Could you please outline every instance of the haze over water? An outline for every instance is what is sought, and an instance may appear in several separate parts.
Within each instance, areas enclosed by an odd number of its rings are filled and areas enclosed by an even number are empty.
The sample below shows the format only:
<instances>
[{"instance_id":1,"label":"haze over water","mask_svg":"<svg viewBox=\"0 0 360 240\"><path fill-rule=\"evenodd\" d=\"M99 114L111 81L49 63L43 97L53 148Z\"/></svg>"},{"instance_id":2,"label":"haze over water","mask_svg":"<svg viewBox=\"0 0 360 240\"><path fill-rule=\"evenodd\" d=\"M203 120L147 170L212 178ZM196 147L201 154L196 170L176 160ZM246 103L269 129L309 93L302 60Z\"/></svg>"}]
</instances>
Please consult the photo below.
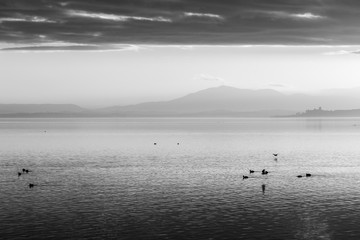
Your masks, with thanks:
<instances>
[{"instance_id":1,"label":"haze over water","mask_svg":"<svg viewBox=\"0 0 360 240\"><path fill-rule=\"evenodd\" d=\"M176 118L158 119L154 118L134 119L0 119L0 238L8 239L43 238L74 239L279 239L358 239L360 216L360 160L360 118L312 119L242 119L220 118L216 119ZM270 171L269 175L262 175L258 172L249 175L249 169ZM17 172L26 167L32 171L19 177ZM298 174L312 173L311 177L296 178ZM28 188L29 183L37 184L34 188ZM280 153L276 161L272 153ZM250 179L241 179L246 174Z\"/></svg>"}]
</instances>

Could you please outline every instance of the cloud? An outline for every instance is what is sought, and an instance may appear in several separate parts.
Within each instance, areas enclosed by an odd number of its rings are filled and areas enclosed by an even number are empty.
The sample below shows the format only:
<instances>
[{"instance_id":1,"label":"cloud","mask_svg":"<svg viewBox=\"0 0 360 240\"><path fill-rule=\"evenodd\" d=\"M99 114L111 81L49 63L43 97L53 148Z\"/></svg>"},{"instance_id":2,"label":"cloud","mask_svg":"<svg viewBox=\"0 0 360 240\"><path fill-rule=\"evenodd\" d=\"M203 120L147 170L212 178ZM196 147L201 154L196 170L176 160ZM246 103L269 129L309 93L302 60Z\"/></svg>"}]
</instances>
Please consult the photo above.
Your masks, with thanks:
<instances>
[{"instance_id":1,"label":"cloud","mask_svg":"<svg viewBox=\"0 0 360 240\"><path fill-rule=\"evenodd\" d=\"M0 18L0 23L5 22L25 22L42 23L54 23L57 21L50 20L46 18L37 16L26 16L22 17L6 17Z\"/></svg>"},{"instance_id":2,"label":"cloud","mask_svg":"<svg viewBox=\"0 0 360 240\"><path fill-rule=\"evenodd\" d=\"M325 16L317 15L313 14L309 12L303 13L292 13L281 11L272 11L268 12L262 12L276 18L281 18L299 20L318 20L327 18Z\"/></svg>"},{"instance_id":3,"label":"cloud","mask_svg":"<svg viewBox=\"0 0 360 240\"><path fill-rule=\"evenodd\" d=\"M210 82L215 82L223 84L225 84L225 80L222 78L206 74L199 74L194 77L194 80L200 80Z\"/></svg>"},{"instance_id":4,"label":"cloud","mask_svg":"<svg viewBox=\"0 0 360 240\"><path fill-rule=\"evenodd\" d=\"M302 19L314 20L326 18L323 16L319 15L315 15L311 13L307 12L307 13L291 14L289 15L295 18Z\"/></svg>"},{"instance_id":5,"label":"cloud","mask_svg":"<svg viewBox=\"0 0 360 240\"><path fill-rule=\"evenodd\" d=\"M326 52L325 51L324 55L341 55L356 54L360 54L360 50L336 50L338 51Z\"/></svg>"},{"instance_id":6,"label":"cloud","mask_svg":"<svg viewBox=\"0 0 360 240\"><path fill-rule=\"evenodd\" d=\"M46 41L61 42L89 45L106 46L110 44L157 45L321 45L349 45L358 44L360 34L358 30L360 1L324 1L316 0L290 1L280 0L276 1L262 0L241 1L177 0L133 0L129 1L47 0L35 1L21 0L0 1L0 42L28 45L45 42L39 35L46 36Z\"/></svg>"},{"instance_id":7,"label":"cloud","mask_svg":"<svg viewBox=\"0 0 360 240\"><path fill-rule=\"evenodd\" d=\"M280 84L273 83L268 85L269 87L282 88L287 88L287 86Z\"/></svg>"},{"instance_id":8,"label":"cloud","mask_svg":"<svg viewBox=\"0 0 360 240\"><path fill-rule=\"evenodd\" d=\"M283 93L299 93L299 88L291 86L292 85L288 85L276 83L269 83L268 85L264 86L264 88L268 88L273 89L277 91L279 91Z\"/></svg>"},{"instance_id":9,"label":"cloud","mask_svg":"<svg viewBox=\"0 0 360 240\"><path fill-rule=\"evenodd\" d=\"M222 20L225 18L217 14L205 13L188 12L185 12L184 15L186 17L195 17L210 18L215 19Z\"/></svg>"},{"instance_id":10,"label":"cloud","mask_svg":"<svg viewBox=\"0 0 360 240\"><path fill-rule=\"evenodd\" d=\"M83 11L73 10L69 10L65 12L70 16L75 17L81 17L97 19L104 20L117 21L121 21L123 22L131 20L143 21L158 22L172 22L172 20L171 19L159 16L155 17L147 17L135 16L117 15L113 14L97 13Z\"/></svg>"}]
</instances>

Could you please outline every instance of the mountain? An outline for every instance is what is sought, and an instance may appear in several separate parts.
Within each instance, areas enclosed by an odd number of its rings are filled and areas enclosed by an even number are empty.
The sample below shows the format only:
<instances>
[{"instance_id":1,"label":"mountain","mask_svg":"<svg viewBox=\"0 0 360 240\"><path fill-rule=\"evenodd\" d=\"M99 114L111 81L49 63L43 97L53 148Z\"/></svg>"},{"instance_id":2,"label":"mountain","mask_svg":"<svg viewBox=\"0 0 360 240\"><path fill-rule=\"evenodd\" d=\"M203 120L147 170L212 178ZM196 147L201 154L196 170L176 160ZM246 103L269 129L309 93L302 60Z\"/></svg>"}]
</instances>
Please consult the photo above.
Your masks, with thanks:
<instances>
[{"instance_id":1,"label":"mountain","mask_svg":"<svg viewBox=\"0 0 360 240\"><path fill-rule=\"evenodd\" d=\"M287 116L309 109L320 106L327 109L360 109L360 99L353 96L346 97L342 95L320 95L316 96L301 94L297 94L287 95L271 89L252 90L248 89L241 89L225 86L206 89L182 97L168 101L156 102L150 102L132 105L120 106L115 106L99 109L87 110L76 105L66 104L0 104L0 117L256 117Z\"/></svg>"},{"instance_id":2,"label":"mountain","mask_svg":"<svg viewBox=\"0 0 360 240\"><path fill-rule=\"evenodd\" d=\"M157 102L151 102L125 106L117 106L101 109L98 111L105 113L138 113L154 115L155 114L173 114L177 115L188 114L193 114L205 112L225 111L238 113L241 112L252 112L267 111L267 115L272 114L280 110L294 113L323 103L320 98L300 94L288 95L269 89L255 90L245 89L241 89L225 86L210 88L186 95L186 96L169 101Z\"/></svg>"},{"instance_id":3,"label":"mountain","mask_svg":"<svg viewBox=\"0 0 360 240\"><path fill-rule=\"evenodd\" d=\"M24 114L45 113L78 113L86 111L85 109L73 104L0 104L0 114Z\"/></svg>"},{"instance_id":4,"label":"mountain","mask_svg":"<svg viewBox=\"0 0 360 240\"><path fill-rule=\"evenodd\" d=\"M282 103L286 97L286 95L270 89L258 90L238 89L233 87L221 86L222 87L211 88L199 91L171 101L155 102L151 102L133 105L123 106L116 106L107 108L100 110L103 112L114 112L118 113L123 112L164 113L181 114L185 114L201 112L218 111L247 112L278 109L278 105Z\"/></svg>"}]
</instances>

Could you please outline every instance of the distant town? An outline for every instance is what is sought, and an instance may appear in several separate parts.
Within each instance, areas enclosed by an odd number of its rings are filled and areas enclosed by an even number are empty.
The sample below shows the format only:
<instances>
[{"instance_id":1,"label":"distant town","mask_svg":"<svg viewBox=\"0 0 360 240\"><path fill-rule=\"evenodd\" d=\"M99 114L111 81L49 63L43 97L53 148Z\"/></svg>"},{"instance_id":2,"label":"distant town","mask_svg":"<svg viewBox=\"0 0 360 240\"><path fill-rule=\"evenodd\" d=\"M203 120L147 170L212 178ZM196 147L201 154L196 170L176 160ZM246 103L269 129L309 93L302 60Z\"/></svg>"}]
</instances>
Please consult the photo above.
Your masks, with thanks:
<instances>
[{"instance_id":1,"label":"distant town","mask_svg":"<svg viewBox=\"0 0 360 240\"><path fill-rule=\"evenodd\" d=\"M360 117L360 109L340 110L323 110L322 107L318 107L311 110L306 110L306 111L301 113L301 112L296 113L293 117Z\"/></svg>"}]
</instances>

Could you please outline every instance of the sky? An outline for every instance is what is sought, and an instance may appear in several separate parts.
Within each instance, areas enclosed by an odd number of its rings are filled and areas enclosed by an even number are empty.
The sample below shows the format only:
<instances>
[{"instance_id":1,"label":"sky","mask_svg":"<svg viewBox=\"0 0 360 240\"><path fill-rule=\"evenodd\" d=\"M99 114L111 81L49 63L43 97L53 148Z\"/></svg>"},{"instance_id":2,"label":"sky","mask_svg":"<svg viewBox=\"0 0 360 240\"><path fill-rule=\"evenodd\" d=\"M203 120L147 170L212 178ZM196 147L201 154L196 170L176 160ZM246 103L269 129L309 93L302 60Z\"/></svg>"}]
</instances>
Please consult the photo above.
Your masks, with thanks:
<instances>
[{"instance_id":1,"label":"sky","mask_svg":"<svg viewBox=\"0 0 360 240\"><path fill-rule=\"evenodd\" d=\"M287 93L301 92L313 93L322 89L360 87L358 68L360 57L360 27L360 1L310 0L293 1L285 0L245 0L241 1L221 0L133 0L129 1L89 0L60 1L46 0L0 0L0 103L72 103L88 107L96 107L133 104L145 101L169 100L201 89L223 85L253 89L270 88Z\"/></svg>"}]
</instances>

